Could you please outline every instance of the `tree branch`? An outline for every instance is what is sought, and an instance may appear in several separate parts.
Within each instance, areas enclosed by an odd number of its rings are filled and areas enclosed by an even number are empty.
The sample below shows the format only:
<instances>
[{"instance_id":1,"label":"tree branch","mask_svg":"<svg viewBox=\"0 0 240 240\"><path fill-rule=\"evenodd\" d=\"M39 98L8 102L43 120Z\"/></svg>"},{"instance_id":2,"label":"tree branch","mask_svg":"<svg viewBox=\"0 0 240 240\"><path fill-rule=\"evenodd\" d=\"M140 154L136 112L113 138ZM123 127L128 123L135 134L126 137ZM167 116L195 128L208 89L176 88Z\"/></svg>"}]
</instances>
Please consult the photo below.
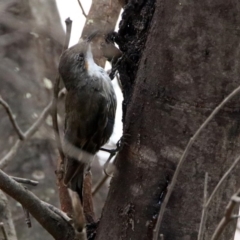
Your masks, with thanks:
<instances>
[{"instance_id":1,"label":"tree branch","mask_svg":"<svg viewBox=\"0 0 240 240\"><path fill-rule=\"evenodd\" d=\"M240 189L238 189L238 191L232 196L230 201L226 208L225 215L220 222L215 231L211 239L211 240L215 240L219 239L220 236L230 221L234 219L234 215L233 217L232 213L236 205L240 203Z\"/></svg>"},{"instance_id":2,"label":"tree branch","mask_svg":"<svg viewBox=\"0 0 240 240\"><path fill-rule=\"evenodd\" d=\"M208 208L213 198L220 187L224 181L229 175L238 163L239 163L240 159L240 154L235 160L228 170L225 173L218 183L217 185L214 189L207 202L206 203L206 208Z\"/></svg>"},{"instance_id":3,"label":"tree branch","mask_svg":"<svg viewBox=\"0 0 240 240\"><path fill-rule=\"evenodd\" d=\"M64 153L63 153L61 141L59 131L57 115L57 106L59 94L59 89L60 79L61 81L59 74L58 74L55 81L54 86L53 92L52 111L52 118L53 126L55 137L57 143L57 147L61 158L61 162L63 165L64 157ZM65 20L66 26L66 34L65 41L62 52L63 53L68 47L70 39L72 24L72 22L69 17Z\"/></svg>"},{"instance_id":4,"label":"tree branch","mask_svg":"<svg viewBox=\"0 0 240 240\"><path fill-rule=\"evenodd\" d=\"M75 234L73 229L69 222L66 221L57 214L43 204L41 200L32 193L26 189L20 184L15 181L0 169L0 188L6 193L17 201L22 204L22 206L28 210L29 212L55 239L60 240L64 239L65 240L70 240L74 239Z\"/></svg>"},{"instance_id":5,"label":"tree branch","mask_svg":"<svg viewBox=\"0 0 240 240\"><path fill-rule=\"evenodd\" d=\"M78 0L79 5L82 11L82 13L85 17L86 18L87 18L87 14L85 12L80 0Z\"/></svg>"},{"instance_id":6,"label":"tree branch","mask_svg":"<svg viewBox=\"0 0 240 240\"><path fill-rule=\"evenodd\" d=\"M210 115L199 128L195 133L194 135L189 141L181 157L174 174L171 182L168 188L168 190L163 202L162 206L161 206L156 226L153 232L154 235L153 240L157 240L160 228L160 227L167 204L174 188L176 184L177 178L180 172L182 166L188 154L191 147L199 135L207 125L219 111L226 103L230 101L234 96L240 92L240 86L237 88L224 99L214 110Z\"/></svg>"},{"instance_id":7,"label":"tree branch","mask_svg":"<svg viewBox=\"0 0 240 240\"><path fill-rule=\"evenodd\" d=\"M206 217L207 215L207 210L208 210L206 206L207 198L208 192L207 194L208 180L208 173L205 173L204 189L203 200L203 205L202 214L199 230L198 236L198 240L202 240L205 228Z\"/></svg>"},{"instance_id":8,"label":"tree branch","mask_svg":"<svg viewBox=\"0 0 240 240\"><path fill-rule=\"evenodd\" d=\"M18 148L23 145L25 141L29 139L38 129L42 124L48 115L50 111L52 106L52 102L50 103L49 103L45 109L44 109L39 117L36 122L34 122L32 126L24 133L25 139L24 137L24 141L17 140L10 150L0 161L0 169L2 169L10 162L17 152Z\"/></svg>"},{"instance_id":9,"label":"tree branch","mask_svg":"<svg viewBox=\"0 0 240 240\"><path fill-rule=\"evenodd\" d=\"M11 123L17 134L20 140L24 140L25 137L23 133L15 120L11 109L7 103L7 102L4 101L0 95L0 103L5 109L7 113Z\"/></svg>"},{"instance_id":10,"label":"tree branch","mask_svg":"<svg viewBox=\"0 0 240 240\"><path fill-rule=\"evenodd\" d=\"M11 176L11 178L15 180L16 182L24 184L28 184L33 186L37 186L38 185L38 181L36 181L28 179L16 177Z\"/></svg>"},{"instance_id":11,"label":"tree branch","mask_svg":"<svg viewBox=\"0 0 240 240\"><path fill-rule=\"evenodd\" d=\"M57 145L58 151L60 156L57 161L57 170L56 172L59 197L61 208L63 211L70 215L72 214L72 209L71 200L68 193L67 188L63 183L62 178L63 180L64 166L64 159L65 157L63 152L61 140L59 130L57 115L57 107L59 95L61 95L63 91L62 89L59 93L60 75L58 74L55 81L54 85L52 113L53 131L54 129L55 138ZM71 34L72 22L69 17L65 20L66 26L66 33L64 46L62 52L62 53L68 48Z\"/></svg>"}]
</instances>

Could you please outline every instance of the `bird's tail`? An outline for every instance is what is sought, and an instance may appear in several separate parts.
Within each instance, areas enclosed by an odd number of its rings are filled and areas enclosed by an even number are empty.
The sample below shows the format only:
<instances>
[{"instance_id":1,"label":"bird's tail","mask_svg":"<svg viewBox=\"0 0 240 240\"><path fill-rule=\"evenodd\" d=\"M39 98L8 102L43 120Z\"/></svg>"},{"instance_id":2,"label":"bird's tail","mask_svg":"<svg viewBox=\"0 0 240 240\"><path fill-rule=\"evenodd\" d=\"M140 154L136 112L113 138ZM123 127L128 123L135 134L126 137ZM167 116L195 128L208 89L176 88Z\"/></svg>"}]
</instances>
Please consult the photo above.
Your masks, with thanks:
<instances>
[{"instance_id":1,"label":"bird's tail","mask_svg":"<svg viewBox=\"0 0 240 240\"><path fill-rule=\"evenodd\" d=\"M82 204L83 204L83 187L84 175L84 171L78 171L78 175L77 173L71 180L69 184L69 188L74 191L77 192L78 195Z\"/></svg>"},{"instance_id":2,"label":"bird's tail","mask_svg":"<svg viewBox=\"0 0 240 240\"><path fill-rule=\"evenodd\" d=\"M73 158L69 157L68 156L66 160L65 158L65 165L64 184L67 186L73 191L77 192L78 195L81 201L82 204L83 202L83 186L84 176L86 164L78 161Z\"/></svg>"}]
</instances>

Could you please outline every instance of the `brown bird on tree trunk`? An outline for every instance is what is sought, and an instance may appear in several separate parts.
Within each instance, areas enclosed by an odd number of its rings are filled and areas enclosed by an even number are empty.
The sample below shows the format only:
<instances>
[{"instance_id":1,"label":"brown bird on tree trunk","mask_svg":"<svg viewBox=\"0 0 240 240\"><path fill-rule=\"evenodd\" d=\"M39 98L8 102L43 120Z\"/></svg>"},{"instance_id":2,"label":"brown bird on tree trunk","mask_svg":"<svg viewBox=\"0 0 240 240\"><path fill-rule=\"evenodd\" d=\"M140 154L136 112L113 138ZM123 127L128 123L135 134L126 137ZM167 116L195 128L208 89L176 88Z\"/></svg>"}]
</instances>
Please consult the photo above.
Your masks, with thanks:
<instances>
[{"instance_id":1,"label":"brown bird on tree trunk","mask_svg":"<svg viewBox=\"0 0 240 240\"><path fill-rule=\"evenodd\" d=\"M73 190L77 192L82 202L83 202L82 192L84 176L89 169L94 156L99 150L109 139L112 134L115 120L116 104L116 96L110 78L103 68L100 67L94 62L91 49L91 42L84 40L80 40L79 43L68 49L62 54L59 65L59 73L67 90L65 105L65 131L63 148L66 156L65 161L65 166L64 183Z\"/></svg>"}]
</instances>

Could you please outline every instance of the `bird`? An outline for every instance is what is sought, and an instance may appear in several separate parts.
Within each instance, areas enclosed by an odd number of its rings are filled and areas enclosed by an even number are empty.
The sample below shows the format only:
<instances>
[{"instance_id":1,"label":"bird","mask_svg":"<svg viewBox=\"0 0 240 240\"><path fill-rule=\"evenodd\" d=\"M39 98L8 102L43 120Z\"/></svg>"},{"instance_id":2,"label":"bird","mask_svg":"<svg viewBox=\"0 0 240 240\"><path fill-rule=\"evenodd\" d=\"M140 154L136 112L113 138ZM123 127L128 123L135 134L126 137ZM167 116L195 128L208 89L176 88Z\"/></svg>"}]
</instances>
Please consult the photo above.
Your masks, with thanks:
<instances>
[{"instance_id":1,"label":"bird","mask_svg":"<svg viewBox=\"0 0 240 240\"><path fill-rule=\"evenodd\" d=\"M83 204L83 183L85 173L89 170L95 154L100 150L101 146L108 142L113 132L117 102L113 86L111 80L105 70L96 64L93 58L91 47L91 38L81 39L77 44L64 51L60 58L58 71L67 91L65 102L65 116L63 148L65 154L64 169L64 176L63 181L66 186L77 193Z\"/></svg>"}]
</instances>

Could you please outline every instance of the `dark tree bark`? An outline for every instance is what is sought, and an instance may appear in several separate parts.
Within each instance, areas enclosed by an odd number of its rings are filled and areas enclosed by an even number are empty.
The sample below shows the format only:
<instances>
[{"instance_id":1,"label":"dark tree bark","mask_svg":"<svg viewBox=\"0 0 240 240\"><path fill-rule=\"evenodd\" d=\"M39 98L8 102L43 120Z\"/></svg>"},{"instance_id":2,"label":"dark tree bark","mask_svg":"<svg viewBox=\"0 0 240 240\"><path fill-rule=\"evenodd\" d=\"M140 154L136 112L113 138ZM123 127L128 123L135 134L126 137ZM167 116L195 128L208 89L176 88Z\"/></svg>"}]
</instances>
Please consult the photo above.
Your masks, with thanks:
<instances>
[{"instance_id":1,"label":"dark tree bark","mask_svg":"<svg viewBox=\"0 0 240 240\"><path fill-rule=\"evenodd\" d=\"M175 168L188 141L205 119L223 99L235 88L239 85L239 27L240 21L239 2L218 0L206 1L165 1L157 0L152 21L150 17L152 12L152 1L136 1L132 0L126 5L118 37L119 45L125 56L121 62L120 71L125 100L124 105L125 116L124 121L124 131L130 134L127 144L119 154L116 161L117 173L112 181L109 193L99 226L96 239L114 240L121 239L151 239L158 212L169 182L174 172ZM179 177L177 185L171 197L165 213L161 230L167 240L197 239L198 230L201 216L204 178L205 172L209 172L209 194L213 189L220 178L229 167L239 152L240 141L239 136L240 130L239 126L240 120L238 98L233 98L209 124L193 146ZM208 240L224 213L224 209L231 196L239 185L239 165L222 186L213 201L208 214L204 239ZM224 232L221 239L232 239L236 225L234 221ZM146 45L143 36L148 34ZM149 22L151 20L151 26L148 30Z\"/></svg>"}]
</instances>

